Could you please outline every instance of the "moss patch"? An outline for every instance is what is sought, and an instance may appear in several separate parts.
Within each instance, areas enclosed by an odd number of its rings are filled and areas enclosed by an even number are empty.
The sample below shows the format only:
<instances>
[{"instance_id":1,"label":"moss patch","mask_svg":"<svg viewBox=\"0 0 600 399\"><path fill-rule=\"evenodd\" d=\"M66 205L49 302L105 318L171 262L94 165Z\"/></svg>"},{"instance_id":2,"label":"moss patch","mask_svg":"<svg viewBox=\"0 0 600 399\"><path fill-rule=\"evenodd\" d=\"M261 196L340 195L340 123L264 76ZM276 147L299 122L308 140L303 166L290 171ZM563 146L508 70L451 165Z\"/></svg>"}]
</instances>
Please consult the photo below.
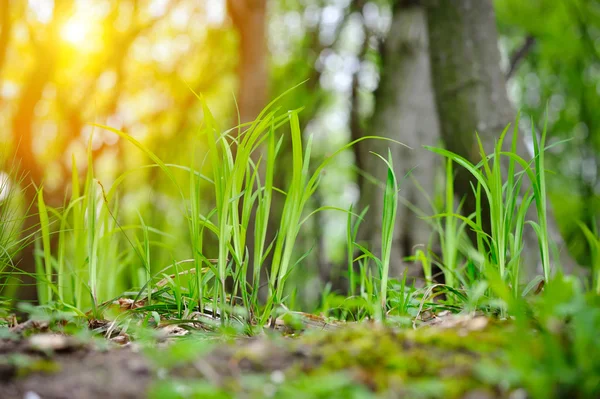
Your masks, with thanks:
<instances>
[{"instance_id":1,"label":"moss patch","mask_svg":"<svg viewBox=\"0 0 600 399\"><path fill-rule=\"evenodd\" d=\"M458 329L425 328L416 330L396 330L371 324L361 324L332 332L307 335L299 340L304 344L314 347L315 352L322 356L322 364L312 373L325 374L347 369L353 376L375 392L387 392L401 393L414 397L461 397L472 390L497 391L496 387L490 388L477 369L483 359L488 364L502 365L501 353L506 341L501 329L493 326L482 331L465 331Z\"/></svg>"}]
</instances>

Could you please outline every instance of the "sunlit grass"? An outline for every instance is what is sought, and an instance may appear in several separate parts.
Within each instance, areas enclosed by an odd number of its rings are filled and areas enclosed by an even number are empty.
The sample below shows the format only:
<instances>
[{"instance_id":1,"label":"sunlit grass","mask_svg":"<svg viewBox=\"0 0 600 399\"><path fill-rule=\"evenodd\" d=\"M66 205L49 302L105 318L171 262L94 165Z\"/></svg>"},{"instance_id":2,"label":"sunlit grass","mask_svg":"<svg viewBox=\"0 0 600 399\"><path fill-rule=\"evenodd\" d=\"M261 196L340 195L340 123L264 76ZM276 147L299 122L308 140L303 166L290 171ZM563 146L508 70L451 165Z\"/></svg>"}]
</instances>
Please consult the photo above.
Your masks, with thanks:
<instances>
[{"instance_id":1,"label":"sunlit grass","mask_svg":"<svg viewBox=\"0 0 600 399\"><path fill-rule=\"evenodd\" d=\"M218 320L222 325L257 326L274 325L276 318L296 303L299 286L289 283L292 270L302 267L307 254L298 253L297 241L307 220L321 211L339 211L347 214L348 296L324 291L321 310L350 319L395 319L419 315L425 306L448 309L500 306L505 313L509 308L497 287L507 287L514 299L528 294L541 280L550 280L549 240L546 233L545 177L543 154L545 131L540 142L534 141L535 157L530 163L517 155L518 119L507 151L504 146L510 128L503 131L490 155L478 140L482 161L477 164L441 148L427 148L447 158L444 176L443 208L431 217L417 210L431 224L441 243L441 258L437 258L429 248L418 249L412 259L422 264L425 286L417 290L405 274L391 277L389 269L400 189L392 158L376 154L387 165L382 215L371 215L366 208L361 213L325 206L312 210L308 204L319 185L321 173L336 156L362 140L382 138L367 136L346 145L314 167L310 166L312 139L302 137L298 115L301 109L281 112L273 101L254 121L222 131L200 95L205 119L196 139L208 144L203 153L192 147L190 165L167 164L142 143L126 133L108 126L95 127L117 135L149 158L153 163L120 175L108 190L95 178L90 146L83 185L73 159L70 199L61 209L48 208L39 189L38 202L40 226L37 255L38 294L42 305L58 304L81 315L89 311L97 318L120 296L132 298L144 311L172 313L185 320L195 311ZM174 203L181 204L181 217L187 222L188 232L177 239L186 238L191 256L181 260L168 253L170 264L158 265L152 251L170 251L160 243L166 234L149 225L140 212L135 223L122 225L119 196L129 175L148 168L160 168L176 193ZM544 274L524 285L521 276L524 229L533 228L538 238ZM454 187L456 168L465 168L472 176L477 208L472 215L461 215L462 202L456 203ZM381 217L381 253L375 254L357 239L361 222L367 217ZM290 134L292 159L288 168L292 175L284 188L273 186L284 134ZM283 212L277 216L271 209L277 195L283 199ZM216 244L214 260L205 256L207 238ZM444 283L434 281L433 265L442 269ZM529 210L535 201L537 220L528 220ZM475 232L475 241L470 243L467 231ZM485 220L490 220L491 231L484 231ZM253 235L253 248L248 248L248 236ZM268 229L274 225L278 228L269 234ZM267 297L258 294L263 287Z\"/></svg>"},{"instance_id":2,"label":"sunlit grass","mask_svg":"<svg viewBox=\"0 0 600 399\"><path fill-rule=\"evenodd\" d=\"M410 259L422 265L424 286L410 280L406 269L401 275L391 275L390 266L401 191L391 155L374 154L386 165L381 214L324 206L311 209L311 198L318 189L322 172L339 154L362 140L382 139L368 136L347 144L315 167L311 165L312 138L302 136L298 110L282 112L272 102L255 121L222 131L200 95L205 120L197 134L198 147L192 147L190 161L184 165L165 162L142 143L126 133L107 126L95 126L119 137L130 147L147 156L153 163L122 173L106 188L95 175L91 144L88 148L87 169L83 178L73 158L69 198L60 209L46 204L43 187L37 187L36 272L39 307L23 306L19 309L54 320L68 314L84 321L110 319L111 325L136 334L164 324L200 326L218 336L258 335L268 327L302 331L305 327L302 317L323 322L329 318L357 322L372 320L398 328L426 323L425 314L486 312L486 323L503 323L502 338L514 343L504 349L502 360L511 366L510 375L496 365L485 365L485 379L503 387L526 387L533 398L551 397L556 388L566 393L583 392L590 397L597 391L597 329L599 318L597 299L600 292L599 240L596 232L581 225L592 252L592 290L587 291L577 279L551 270L550 239L547 233L544 157L545 130L538 141L534 134L534 158L530 162L517 155L518 119L508 146L509 126L502 133L489 154L477 137L481 161L476 163L442 148L427 147L445 158L444 183L439 199L429 199L433 212L412 209L429 222L441 249L439 257L430 247L418 248ZM347 292L336 292L327 284L312 315L295 312L303 288L292 276L294 270L305 273L307 254L300 252L298 242L307 221L320 211L344 212L346 217ZM179 210L188 227L173 238L151 225L148 214L140 211L128 219L123 213L121 195L128 190L126 183L131 175L152 168L161 169L174 193L171 205ZM2 207L14 193L0 199L0 271L15 269L13 258L24 243ZM476 209L471 215L462 214L464 199L455 198L455 183L459 167L471 173ZM368 218L381 218L381 253L376 253L359 239L360 224ZM274 185L285 134L291 139L292 160L287 166L292 175L283 188ZM526 281L524 250L539 255L543 273ZM165 239L186 241L188 252L184 258L176 257ZM524 248L523 239L526 229L532 229L538 239L538 248ZM278 216L271 208L275 201L283 200L283 212ZM441 276L433 274L435 265L441 270ZM206 253L218 254L211 260Z\"/></svg>"},{"instance_id":3,"label":"sunlit grass","mask_svg":"<svg viewBox=\"0 0 600 399\"><path fill-rule=\"evenodd\" d=\"M7 155L0 151L0 296L8 298L15 297L24 273L19 267L18 260L20 254L31 242L38 226L34 223L27 225L27 215L31 214L33 202L28 204L24 194L25 190L32 190L33 186L27 185L25 173L21 172L19 163L4 157Z\"/></svg>"},{"instance_id":4,"label":"sunlit grass","mask_svg":"<svg viewBox=\"0 0 600 399\"><path fill-rule=\"evenodd\" d=\"M156 245L150 236L163 234L148 226L140 214L138 224L123 226L119 223L118 190L132 170L118 177L108 191L95 179L90 149L87 174L81 192L76 161L73 165L70 199L62 210L47 208L41 190L38 199L41 226L38 259L38 288L42 305L58 302L81 313L91 309L99 318L106 304L123 293L123 282L128 281L138 290L134 298L148 304L164 301L172 303L180 317L186 317L195 309L216 314L223 324L230 318L246 323L270 323L290 298L285 287L293 269L301 266L304 256L296 253L296 241L305 222L316 213L327 210L348 212L329 206L308 210L308 205L319 184L321 171L340 153L360 141L379 137L364 137L341 148L310 172L311 138L304 143L299 125L298 110L281 113L271 104L252 122L221 133L204 100L199 96L204 112L204 124L197 137L208 142L207 156L198 164L189 166L166 164L143 144L127 134L107 126L97 126L117 135L137 148L154 162L167 176L185 207L182 216L188 221L191 256L188 260L173 260L172 265L153 265L151 247ZM389 266L398 187L392 168L392 159L387 159L389 170L383 219L387 227L382 234L385 243L381 257L370 256L379 270L380 287L375 291L367 258L357 259L360 269L360 292L369 301L380 302L379 318L386 314ZM273 184L284 124L288 126L292 148L291 180L286 188L276 188ZM204 254L205 234L214 234L218 247L216 260L209 260ZM278 216L271 213L274 193L283 196L283 214ZM206 191L204 182L213 188L214 208L205 214ZM174 171L182 171L189 176L189 190L185 190ZM278 226L273 241L267 242L267 227L274 224ZM267 287L267 299L263 304L257 294L264 283ZM252 252L246 245L249 233L254 235ZM53 234L58 238L56 247L50 242ZM189 263L194 264L192 269L182 268Z\"/></svg>"}]
</instances>

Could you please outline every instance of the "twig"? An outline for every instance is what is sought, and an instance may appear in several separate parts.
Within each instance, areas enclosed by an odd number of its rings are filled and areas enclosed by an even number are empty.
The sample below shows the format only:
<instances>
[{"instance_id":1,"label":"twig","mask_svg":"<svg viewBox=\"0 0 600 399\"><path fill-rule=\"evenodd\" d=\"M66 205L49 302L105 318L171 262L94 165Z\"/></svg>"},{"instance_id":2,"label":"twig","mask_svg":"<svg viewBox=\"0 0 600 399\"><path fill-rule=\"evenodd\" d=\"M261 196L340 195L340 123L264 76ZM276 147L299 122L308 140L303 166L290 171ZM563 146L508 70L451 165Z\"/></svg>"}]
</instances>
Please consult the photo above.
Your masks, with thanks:
<instances>
[{"instance_id":1,"label":"twig","mask_svg":"<svg viewBox=\"0 0 600 399\"><path fill-rule=\"evenodd\" d=\"M515 72L519 65L527 55L536 43L536 39L532 35L528 35L525 39L524 43L521 46L517 51L513 53L510 59L510 65L509 69L506 74L506 80L510 79Z\"/></svg>"}]
</instances>

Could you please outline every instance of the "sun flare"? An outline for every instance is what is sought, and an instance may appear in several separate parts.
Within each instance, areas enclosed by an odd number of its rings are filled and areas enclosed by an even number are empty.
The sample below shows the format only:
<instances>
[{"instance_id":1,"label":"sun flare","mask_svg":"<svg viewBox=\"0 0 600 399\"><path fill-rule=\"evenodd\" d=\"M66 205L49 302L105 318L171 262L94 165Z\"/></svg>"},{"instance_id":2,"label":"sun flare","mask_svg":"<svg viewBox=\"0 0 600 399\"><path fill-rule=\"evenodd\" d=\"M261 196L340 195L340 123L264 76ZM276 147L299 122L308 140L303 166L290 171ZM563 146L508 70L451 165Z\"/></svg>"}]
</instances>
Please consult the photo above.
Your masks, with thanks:
<instances>
[{"instance_id":1,"label":"sun flare","mask_svg":"<svg viewBox=\"0 0 600 399\"><path fill-rule=\"evenodd\" d=\"M63 40L75 46L80 47L84 47L88 42L91 30L90 22L84 20L80 18L72 18L66 22L61 31L61 36Z\"/></svg>"}]
</instances>

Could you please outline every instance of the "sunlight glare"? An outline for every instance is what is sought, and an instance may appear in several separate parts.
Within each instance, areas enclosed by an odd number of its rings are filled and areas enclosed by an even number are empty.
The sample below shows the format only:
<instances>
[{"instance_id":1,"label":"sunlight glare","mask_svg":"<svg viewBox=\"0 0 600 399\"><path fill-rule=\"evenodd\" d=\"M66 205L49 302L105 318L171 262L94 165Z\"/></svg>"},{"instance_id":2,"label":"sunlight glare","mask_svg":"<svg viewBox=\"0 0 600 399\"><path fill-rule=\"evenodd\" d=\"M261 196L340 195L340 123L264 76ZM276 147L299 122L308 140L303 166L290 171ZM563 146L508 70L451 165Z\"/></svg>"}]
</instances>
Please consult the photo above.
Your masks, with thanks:
<instances>
[{"instance_id":1,"label":"sunlight glare","mask_svg":"<svg viewBox=\"0 0 600 399\"><path fill-rule=\"evenodd\" d=\"M84 47L88 42L90 31L90 22L85 20L81 18L72 18L66 22L61 31L61 35L62 39L71 44L78 47Z\"/></svg>"},{"instance_id":2,"label":"sunlight glare","mask_svg":"<svg viewBox=\"0 0 600 399\"><path fill-rule=\"evenodd\" d=\"M29 9L38 21L44 24L48 23L52 20L54 9L54 1L50 0L29 0L28 3Z\"/></svg>"}]
</instances>

